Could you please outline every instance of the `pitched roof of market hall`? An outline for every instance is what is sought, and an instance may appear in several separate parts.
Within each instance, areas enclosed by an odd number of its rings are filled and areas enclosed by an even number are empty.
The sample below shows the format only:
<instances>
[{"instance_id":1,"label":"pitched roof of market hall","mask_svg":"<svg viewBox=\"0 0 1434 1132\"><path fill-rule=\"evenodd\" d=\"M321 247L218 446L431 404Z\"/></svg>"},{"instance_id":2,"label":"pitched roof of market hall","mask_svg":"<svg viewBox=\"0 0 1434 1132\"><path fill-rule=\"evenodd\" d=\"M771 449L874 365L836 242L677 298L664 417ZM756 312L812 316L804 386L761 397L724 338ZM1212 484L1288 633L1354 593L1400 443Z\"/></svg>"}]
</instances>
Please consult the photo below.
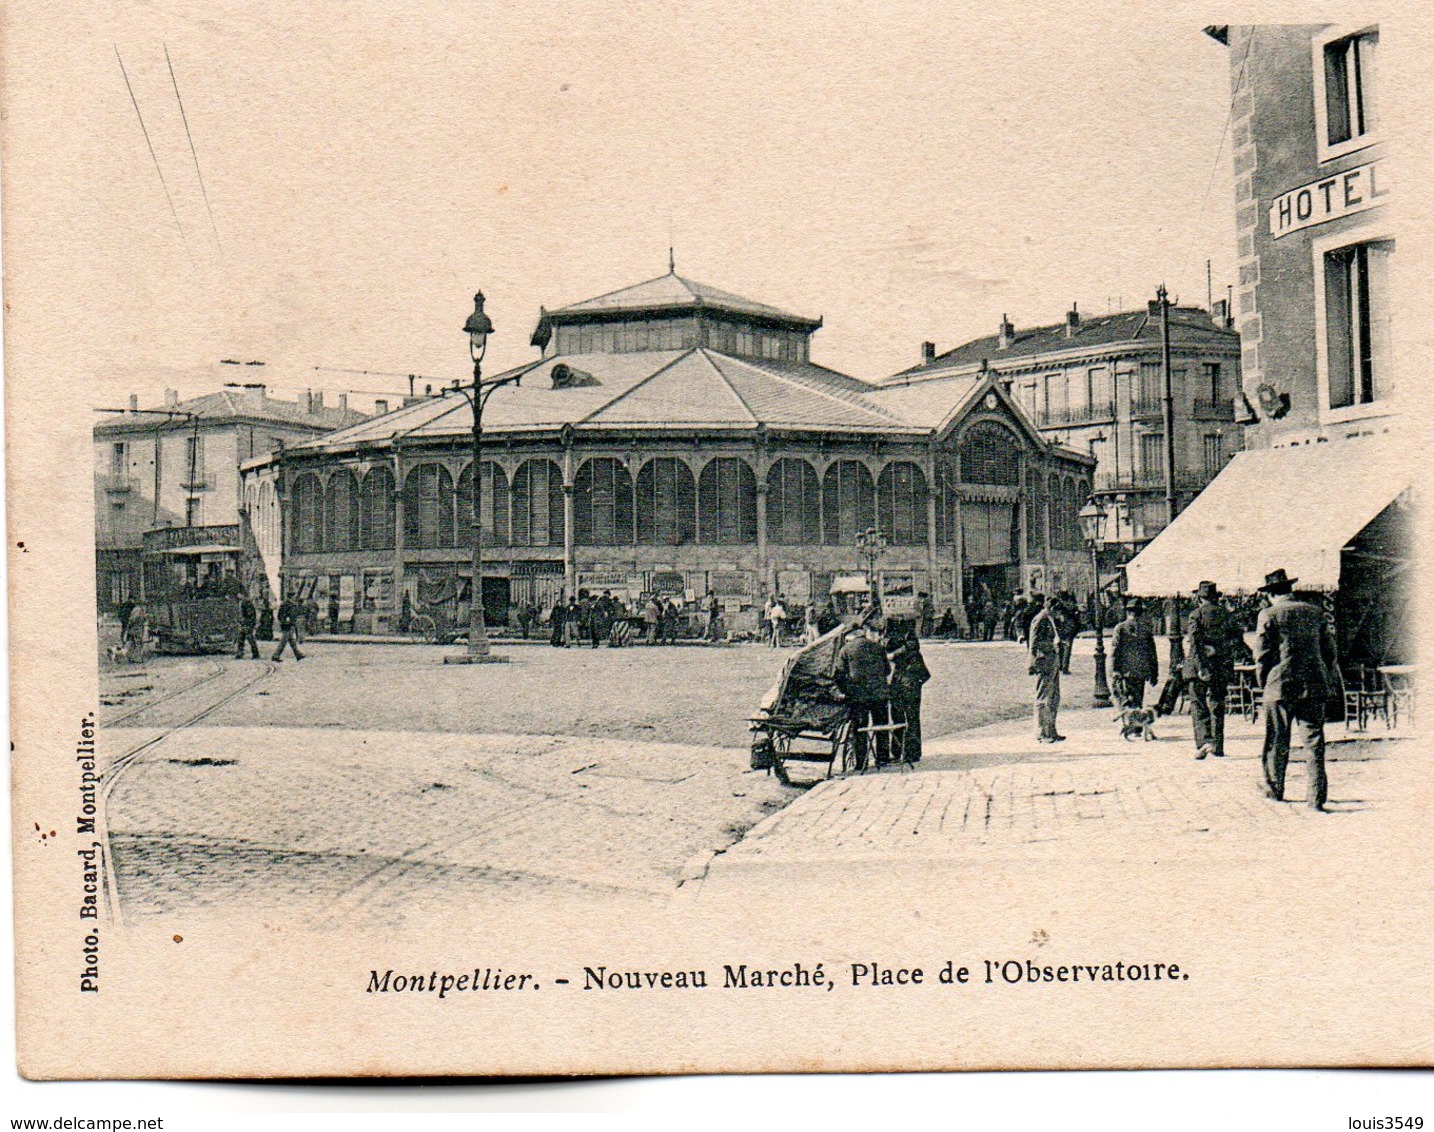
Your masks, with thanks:
<instances>
[{"instance_id":1,"label":"pitched roof of market hall","mask_svg":"<svg viewBox=\"0 0 1434 1132\"><path fill-rule=\"evenodd\" d=\"M879 387L809 362L738 356L698 345L679 349L549 355L496 376L521 376L521 381L500 390L484 406L484 433L513 436L552 433L567 426L577 432L754 432L763 428L780 433L809 432L903 436L919 439L941 431L992 389L1036 443L1044 443L1021 409L988 376L976 376L959 383L941 383L938 397L896 387ZM469 436L473 420L467 396L447 392L417 400L390 413L288 448L290 452L340 451ZM707 310L717 306L726 313L770 325L777 309L671 275L562 309L580 323L586 311L654 311L665 297L678 310L700 294ZM807 319L800 327L811 332L820 322ZM1084 454L1065 452L1079 461Z\"/></svg>"}]
</instances>

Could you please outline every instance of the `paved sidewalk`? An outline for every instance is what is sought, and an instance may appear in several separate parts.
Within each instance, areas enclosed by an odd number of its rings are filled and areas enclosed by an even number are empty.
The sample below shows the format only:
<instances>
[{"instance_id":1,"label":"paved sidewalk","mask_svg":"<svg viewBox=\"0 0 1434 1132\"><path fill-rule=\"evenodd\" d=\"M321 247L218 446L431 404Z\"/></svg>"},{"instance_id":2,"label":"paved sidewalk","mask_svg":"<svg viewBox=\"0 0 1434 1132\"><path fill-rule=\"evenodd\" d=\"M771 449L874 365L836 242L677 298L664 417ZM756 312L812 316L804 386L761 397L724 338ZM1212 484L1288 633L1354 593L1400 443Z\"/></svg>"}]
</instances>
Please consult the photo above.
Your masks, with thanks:
<instances>
[{"instance_id":1,"label":"paved sidewalk","mask_svg":"<svg viewBox=\"0 0 1434 1132\"><path fill-rule=\"evenodd\" d=\"M1293 750L1284 804L1268 800L1262 793L1259 726L1233 717L1227 728L1227 757L1195 760L1188 715L1157 720L1158 741L1123 741L1111 710L1084 709L1061 713L1060 724L1066 743L1038 745L1030 720L1003 722L927 743L924 761L914 770L888 770L822 782L784 810L766 819L710 864L705 884L722 886L771 866L939 862L956 865L1027 860L1197 860L1283 857L1338 835L1343 841L1388 828L1376 815L1409 795L1403 784L1412 768L1413 745L1388 738L1382 730L1346 737L1342 723L1327 728L1331 813L1320 814L1305 808L1303 752Z\"/></svg>"}]
</instances>

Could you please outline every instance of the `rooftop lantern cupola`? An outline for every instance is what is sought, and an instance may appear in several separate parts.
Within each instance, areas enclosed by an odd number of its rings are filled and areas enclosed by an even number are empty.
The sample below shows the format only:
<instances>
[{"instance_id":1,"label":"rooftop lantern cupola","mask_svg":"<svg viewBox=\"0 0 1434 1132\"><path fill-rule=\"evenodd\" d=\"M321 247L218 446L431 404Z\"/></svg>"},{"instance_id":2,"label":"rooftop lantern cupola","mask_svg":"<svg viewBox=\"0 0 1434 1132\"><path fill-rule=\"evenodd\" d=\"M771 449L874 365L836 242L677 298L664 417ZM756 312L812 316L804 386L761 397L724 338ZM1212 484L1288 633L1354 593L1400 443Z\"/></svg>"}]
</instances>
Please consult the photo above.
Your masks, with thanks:
<instances>
[{"instance_id":1,"label":"rooftop lantern cupola","mask_svg":"<svg viewBox=\"0 0 1434 1132\"><path fill-rule=\"evenodd\" d=\"M823 324L821 319L801 316L684 278L671 269L665 276L553 310L543 309L531 340L546 357L669 351L678 352L700 348L736 356L791 363L809 362L810 335Z\"/></svg>"}]
</instances>

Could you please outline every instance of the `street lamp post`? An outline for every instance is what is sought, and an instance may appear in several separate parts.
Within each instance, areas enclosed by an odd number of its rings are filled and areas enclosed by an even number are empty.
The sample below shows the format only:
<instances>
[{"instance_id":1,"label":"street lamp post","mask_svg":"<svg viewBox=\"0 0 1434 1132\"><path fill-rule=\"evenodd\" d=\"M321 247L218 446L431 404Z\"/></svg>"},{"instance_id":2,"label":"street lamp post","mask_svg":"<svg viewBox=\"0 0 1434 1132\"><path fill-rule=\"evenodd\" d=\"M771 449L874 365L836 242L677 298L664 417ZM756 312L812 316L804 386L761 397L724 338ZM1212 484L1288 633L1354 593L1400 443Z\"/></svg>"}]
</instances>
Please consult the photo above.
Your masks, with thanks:
<instances>
[{"instance_id":1,"label":"street lamp post","mask_svg":"<svg viewBox=\"0 0 1434 1132\"><path fill-rule=\"evenodd\" d=\"M487 635L483 596L482 501L481 481L482 417L486 402L493 392L506 385L520 383L521 374L486 381L482 380L481 365L493 324L484 311L484 295L480 292L474 296L474 309L465 322L464 331L469 337L470 353L474 365L472 385L466 388L454 381L453 390L463 394L472 407L472 580L467 649L462 653L444 655L444 664L503 663L509 658L492 653Z\"/></svg>"},{"instance_id":2,"label":"street lamp post","mask_svg":"<svg viewBox=\"0 0 1434 1132\"><path fill-rule=\"evenodd\" d=\"M874 605L879 599L875 571L876 562L889 546L889 540L881 530L874 527L857 533L856 544L859 551L864 557L866 565L866 576L869 589L869 603Z\"/></svg>"},{"instance_id":3,"label":"street lamp post","mask_svg":"<svg viewBox=\"0 0 1434 1132\"><path fill-rule=\"evenodd\" d=\"M1096 643L1094 656L1095 668L1093 694L1093 707L1106 708L1113 706L1107 678L1106 661L1103 632L1103 611L1100 596L1100 582L1098 558L1098 547L1103 538L1107 513L1096 498L1092 496L1078 515L1084 537L1090 549L1094 586L1094 611L1096 634Z\"/></svg>"}]
</instances>

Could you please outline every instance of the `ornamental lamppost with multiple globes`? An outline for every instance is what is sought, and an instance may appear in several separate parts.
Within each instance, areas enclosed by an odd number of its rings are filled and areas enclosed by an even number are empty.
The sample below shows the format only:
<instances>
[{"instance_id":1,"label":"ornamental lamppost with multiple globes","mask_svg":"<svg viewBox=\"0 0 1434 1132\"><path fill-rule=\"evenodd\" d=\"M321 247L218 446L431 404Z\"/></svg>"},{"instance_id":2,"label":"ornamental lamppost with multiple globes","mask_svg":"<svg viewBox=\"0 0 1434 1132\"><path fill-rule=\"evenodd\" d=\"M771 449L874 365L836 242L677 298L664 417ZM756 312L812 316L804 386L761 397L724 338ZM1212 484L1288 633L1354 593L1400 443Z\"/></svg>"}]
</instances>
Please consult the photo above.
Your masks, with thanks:
<instances>
[{"instance_id":1,"label":"ornamental lamppost with multiple globes","mask_svg":"<svg viewBox=\"0 0 1434 1132\"><path fill-rule=\"evenodd\" d=\"M444 655L444 664L463 664L504 662L509 658L492 653L487 635L483 597L482 502L481 480L482 416L487 401L493 392L506 385L520 383L521 374L487 381L482 380L481 365L493 324L484 311L484 295L480 292L474 296L474 309L465 322L464 331L469 336L470 352L474 367L472 385L466 388L455 381L451 391L463 394L472 407L472 581L467 649L462 653Z\"/></svg>"},{"instance_id":2,"label":"ornamental lamppost with multiple globes","mask_svg":"<svg viewBox=\"0 0 1434 1132\"><path fill-rule=\"evenodd\" d=\"M1103 612L1100 597L1100 580L1097 554L1099 545L1103 538L1108 514L1093 495L1078 514L1083 535L1090 549L1094 586L1094 613L1096 633L1094 686L1093 691L1093 706L1104 709L1112 706L1111 695L1107 679L1105 651L1103 633Z\"/></svg>"}]
</instances>

